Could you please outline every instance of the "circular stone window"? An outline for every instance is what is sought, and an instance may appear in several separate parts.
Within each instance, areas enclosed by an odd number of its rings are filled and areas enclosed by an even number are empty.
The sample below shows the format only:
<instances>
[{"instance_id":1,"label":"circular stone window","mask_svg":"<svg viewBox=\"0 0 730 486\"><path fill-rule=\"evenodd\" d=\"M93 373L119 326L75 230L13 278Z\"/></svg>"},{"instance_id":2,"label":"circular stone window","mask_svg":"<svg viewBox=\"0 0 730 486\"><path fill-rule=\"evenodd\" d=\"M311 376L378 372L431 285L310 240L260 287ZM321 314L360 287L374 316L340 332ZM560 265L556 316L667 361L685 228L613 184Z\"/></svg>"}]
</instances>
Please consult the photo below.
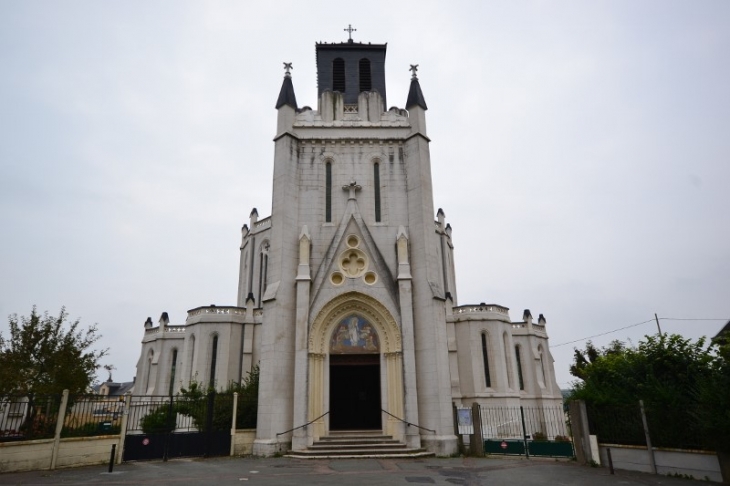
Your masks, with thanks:
<instances>
[{"instance_id":1,"label":"circular stone window","mask_svg":"<svg viewBox=\"0 0 730 486\"><path fill-rule=\"evenodd\" d=\"M364 276L364 280L366 284L371 285L373 285L377 280L377 274L373 272L367 272Z\"/></svg>"},{"instance_id":2,"label":"circular stone window","mask_svg":"<svg viewBox=\"0 0 730 486\"><path fill-rule=\"evenodd\" d=\"M335 285L339 285L343 283L344 279L343 275L339 272L333 272L330 278L331 282Z\"/></svg>"},{"instance_id":3,"label":"circular stone window","mask_svg":"<svg viewBox=\"0 0 730 486\"><path fill-rule=\"evenodd\" d=\"M355 235L349 235L346 242L349 248L357 248L359 245L359 238Z\"/></svg>"},{"instance_id":4,"label":"circular stone window","mask_svg":"<svg viewBox=\"0 0 730 486\"><path fill-rule=\"evenodd\" d=\"M364 252L355 248L350 248L342 253L338 259L338 263L343 275L349 278L356 278L362 275L367 271L368 263L368 259Z\"/></svg>"}]
</instances>

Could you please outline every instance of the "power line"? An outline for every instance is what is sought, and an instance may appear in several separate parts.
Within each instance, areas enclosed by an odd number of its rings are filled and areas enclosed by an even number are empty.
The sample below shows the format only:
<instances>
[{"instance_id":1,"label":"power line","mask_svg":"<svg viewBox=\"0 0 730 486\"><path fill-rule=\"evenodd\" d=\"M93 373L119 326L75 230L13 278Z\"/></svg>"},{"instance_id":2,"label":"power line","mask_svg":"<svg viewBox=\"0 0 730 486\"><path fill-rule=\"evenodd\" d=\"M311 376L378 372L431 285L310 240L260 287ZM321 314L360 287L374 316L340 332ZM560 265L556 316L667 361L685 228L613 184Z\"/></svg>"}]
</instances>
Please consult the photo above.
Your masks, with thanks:
<instances>
[{"instance_id":1,"label":"power line","mask_svg":"<svg viewBox=\"0 0 730 486\"><path fill-rule=\"evenodd\" d=\"M599 334L582 338L567 342L558 344L556 345L552 345L551 348L554 348L582 341L596 337L598 337L616 332L622 330L630 328L649 323L654 321L654 319L649 319L649 320L627 326L609 331Z\"/></svg>"},{"instance_id":2,"label":"power line","mask_svg":"<svg viewBox=\"0 0 730 486\"><path fill-rule=\"evenodd\" d=\"M649 320L616 329L598 334L551 346L551 348L555 348L574 343L602 336L626 329L653 322L656 319L649 319ZM682 318L662 317L658 317L658 320L690 321L726 321L730 322L730 318Z\"/></svg>"}]
</instances>

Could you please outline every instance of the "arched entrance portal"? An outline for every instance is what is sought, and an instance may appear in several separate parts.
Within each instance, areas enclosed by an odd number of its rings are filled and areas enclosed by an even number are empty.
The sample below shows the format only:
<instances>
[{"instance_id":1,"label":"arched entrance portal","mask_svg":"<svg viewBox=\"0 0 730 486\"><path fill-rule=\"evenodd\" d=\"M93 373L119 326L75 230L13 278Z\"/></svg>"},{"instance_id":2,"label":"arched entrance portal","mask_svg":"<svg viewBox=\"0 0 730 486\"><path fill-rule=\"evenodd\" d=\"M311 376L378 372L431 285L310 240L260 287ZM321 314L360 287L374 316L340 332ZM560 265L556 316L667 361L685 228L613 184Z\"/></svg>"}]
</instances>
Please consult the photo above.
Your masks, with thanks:
<instances>
[{"instance_id":1,"label":"arched entrance portal","mask_svg":"<svg viewBox=\"0 0 730 486\"><path fill-rule=\"evenodd\" d=\"M352 314L341 320L334 328L330 342L329 369L329 418L330 430L351 430L382 429L381 416L380 367L379 339L375 329L363 316Z\"/></svg>"},{"instance_id":2,"label":"arched entrance portal","mask_svg":"<svg viewBox=\"0 0 730 486\"><path fill-rule=\"evenodd\" d=\"M311 431L314 439L323 436L330 430L379 429L399 439L404 434L402 424L380 410L385 410L397 417L403 417L404 401L402 351L400 329L392 315L385 306L373 298L357 292L350 292L334 299L324 306L315 319L310 330L308 346L309 351L308 414L309 420L315 420Z\"/></svg>"}]
</instances>

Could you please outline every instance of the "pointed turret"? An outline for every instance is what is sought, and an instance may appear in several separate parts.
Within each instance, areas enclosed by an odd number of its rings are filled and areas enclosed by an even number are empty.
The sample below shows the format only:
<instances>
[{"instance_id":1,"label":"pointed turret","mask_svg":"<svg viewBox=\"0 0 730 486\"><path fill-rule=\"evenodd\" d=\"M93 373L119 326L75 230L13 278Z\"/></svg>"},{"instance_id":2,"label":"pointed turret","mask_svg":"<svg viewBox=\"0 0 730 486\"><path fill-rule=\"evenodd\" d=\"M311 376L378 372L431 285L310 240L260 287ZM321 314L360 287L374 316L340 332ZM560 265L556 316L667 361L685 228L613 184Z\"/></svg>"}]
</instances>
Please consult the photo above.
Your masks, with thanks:
<instances>
[{"instance_id":1,"label":"pointed turret","mask_svg":"<svg viewBox=\"0 0 730 486\"><path fill-rule=\"evenodd\" d=\"M279 111L277 127L277 135L282 133L291 129L297 109L297 104L291 76L292 63L284 63L285 74L277 102L275 108Z\"/></svg>"},{"instance_id":2,"label":"pointed turret","mask_svg":"<svg viewBox=\"0 0 730 486\"><path fill-rule=\"evenodd\" d=\"M424 110L428 109L424 98L416 72L418 65L412 65L411 69L413 73L410 87L406 104L406 109L410 111L413 106L418 106Z\"/></svg>"},{"instance_id":3,"label":"pointed turret","mask_svg":"<svg viewBox=\"0 0 730 486\"><path fill-rule=\"evenodd\" d=\"M409 116L411 121L411 125L414 131L426 136L425 111L428 109L421 89L417 75L418 63L410 67L412 74L411 83L406 104L406 108L409 112Z\"/></svg>"}]
</instances>

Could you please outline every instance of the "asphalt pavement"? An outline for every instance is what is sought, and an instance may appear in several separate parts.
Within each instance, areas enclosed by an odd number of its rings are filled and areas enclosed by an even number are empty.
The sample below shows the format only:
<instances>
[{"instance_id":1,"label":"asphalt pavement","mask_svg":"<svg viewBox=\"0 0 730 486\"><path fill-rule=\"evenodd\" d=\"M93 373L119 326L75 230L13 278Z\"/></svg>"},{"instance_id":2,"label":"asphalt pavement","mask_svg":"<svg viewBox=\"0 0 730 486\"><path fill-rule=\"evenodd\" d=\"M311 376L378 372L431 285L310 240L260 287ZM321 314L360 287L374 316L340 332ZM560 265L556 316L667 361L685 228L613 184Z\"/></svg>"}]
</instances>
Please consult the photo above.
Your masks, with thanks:
<instances>
[{"instance_id":1,"label":"asphalt pavement","mask_svg":"<svg viewBox=\"0 0 730 486\"><path fill-rule=\"evenodd\" d=\"M614 485L699 485L695 480L622 471L610 476L608 469L581 466L572 461L544 459L502 458L356 459L310 460L283 458L243 458L179 459L166 462L156 461L127 463L115 466L113 473L108 473L108 466L94 466L46 471L0 474L0 485L146 485L243 485L398 485L421 484L448 485L583 485L595 486Z\"/></svg>"}]
</instances>

